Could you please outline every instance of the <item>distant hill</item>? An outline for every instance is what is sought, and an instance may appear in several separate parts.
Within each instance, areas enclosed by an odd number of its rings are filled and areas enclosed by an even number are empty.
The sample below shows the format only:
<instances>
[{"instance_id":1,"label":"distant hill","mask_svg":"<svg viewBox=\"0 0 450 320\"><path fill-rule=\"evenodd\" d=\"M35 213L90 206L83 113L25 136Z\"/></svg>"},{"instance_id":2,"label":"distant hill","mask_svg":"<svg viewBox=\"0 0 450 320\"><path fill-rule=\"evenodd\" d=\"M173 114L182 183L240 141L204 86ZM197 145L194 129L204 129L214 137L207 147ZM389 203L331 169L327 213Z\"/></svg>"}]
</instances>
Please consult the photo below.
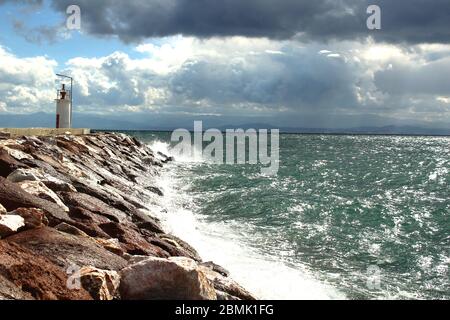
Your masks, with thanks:
<instances>
[{"instance_id":1,"label":"distant hill","mask_svg":"<svg viewBox=\"0 0 450 320\"><path fill-rule=\"evenodd\" d=\"M294 133L317 134L383 134L390 135L388 134L409 135L450 135L450 129L434 128L429 128L414 126L396 126L370 127L339 128L305 128L283 127L276 127L272 125L264 124L244 124L236 126L237 125L221 126L219 129L223 131L227 129L247 129L251 128L256 129L278 129L283 133Z\"/></svg>"},{"instance_id":2,"label":"distant hill","mask_svg":"<svg viewBox=\"0 0 450 320\"><path fill-rule=\"evenodd\" d=\"M388 134L411 135L450 135L450 129L434 128L429 128L413 126L395 126L391 126L375 127L361 127L338 129L312 128L285 128L279 129L283 132L290 133L315 133L356 134Z\"/></svg>"}]
</instances>

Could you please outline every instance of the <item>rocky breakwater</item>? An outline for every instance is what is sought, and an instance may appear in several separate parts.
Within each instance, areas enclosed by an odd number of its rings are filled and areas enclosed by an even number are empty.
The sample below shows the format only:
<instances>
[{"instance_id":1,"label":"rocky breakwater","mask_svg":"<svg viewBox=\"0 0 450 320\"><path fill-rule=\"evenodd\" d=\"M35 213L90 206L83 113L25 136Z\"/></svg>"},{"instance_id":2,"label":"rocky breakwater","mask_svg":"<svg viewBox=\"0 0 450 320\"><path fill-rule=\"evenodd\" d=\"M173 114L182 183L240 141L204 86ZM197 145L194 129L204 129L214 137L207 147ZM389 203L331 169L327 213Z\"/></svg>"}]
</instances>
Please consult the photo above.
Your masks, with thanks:
<instances>
[{"instance_id":1,"label":"rocky breakwater","mask_svg":"<svg viewBox=\"0 0 450 320\"><path fill-rule=\"evenodd\" d=\"M164 196L155 182L161 167L174 159L160 153L155 153L147 146L124 134L99 133L83 136L25 137L14 139L0 136L0 299L96 299L101 300L124 299L254 299L252 295L230 278L226 270L211 262L203 262L196 250L182 240L165 232L158 220L148 207L158 197Z\"/></svg>"}]
</instances>

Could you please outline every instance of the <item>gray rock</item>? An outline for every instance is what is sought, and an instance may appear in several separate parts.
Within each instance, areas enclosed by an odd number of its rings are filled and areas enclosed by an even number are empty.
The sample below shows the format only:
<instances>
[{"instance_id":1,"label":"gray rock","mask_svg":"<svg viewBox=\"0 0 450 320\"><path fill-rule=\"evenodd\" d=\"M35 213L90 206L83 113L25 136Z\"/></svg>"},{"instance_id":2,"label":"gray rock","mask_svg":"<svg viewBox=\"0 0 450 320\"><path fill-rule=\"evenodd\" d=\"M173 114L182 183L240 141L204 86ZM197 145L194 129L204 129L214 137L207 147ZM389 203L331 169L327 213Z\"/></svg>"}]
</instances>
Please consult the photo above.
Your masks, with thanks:
<instances>
[{"instance_id":1,"label":"gray rock","mask_svg":"<svg viewBox=\"0 0 450 320\"><path fill-rule=\"evenodd\" d=\"M14 234L21 228L25 226L25 222L23 218L17 215L11 215L5 214L7 215L0 215L0 238L8 237L9 236Z\"/></svg>"},{"instance_id":2,"label":"gray rock","mask_svg":"<svg viewBox=\"0 0 450 320\"><path fill-rule=\"evenodd\" d=\"M173 257L166 259L152 257L129 266L120 271L121 278L120 291L122 299L129 300L139 299L140 300L216 300L217 298L214 288L200 269L195 261L191 259L182 257Z\"/></svg>"},{"instance_id":3,"label":"gray rock","mask_svg":"<svg viewBox=\"0 0 450 320\"><path fill-rule=\"evenodd\" d=\"M37 181L39 180L35 174L33 173L34 169L17 169L9 175L8 174L7 180L8 180L14 183L17 183L25 181Z\"/></svg>"},{"instance_id":4,"label":"gray rock","mask_svg":"<svg viewBox=\"0 0 450 320\"><path fill-rule=\"evenodd\" d=\"M199 266L202 271L213 285L216 290L223 292L233 297L243 300L257 300L254 296L241 286L237 283L231 279L223 276L219 273L206 266Z\"/></svg>"},{"instance_id":5,"label":"gray rock","mask_svg":"<svg viewBox=\"0 0 450 320\"><path fill-rule=\"evenodd\" d=\"M47 187L42 182L38 181L23 181L17 184L24 190L30 194L42 199L52 202L59 206L64 212L69 212L69 209L53 191Z\"/></svg>"},{"instance_id":6,"label":"gray rock","mask_svg":"<svg viewBox=\"0 0 450 320\"><path fill-rule=\"evenodd\" d=\"M225 277L229 277L230 273L230 272L221 266L214 263L215 262L210 261L208 262L201 263L201 265L207 267L216 272L220 274Z\"/></svg>"}]
</instances>

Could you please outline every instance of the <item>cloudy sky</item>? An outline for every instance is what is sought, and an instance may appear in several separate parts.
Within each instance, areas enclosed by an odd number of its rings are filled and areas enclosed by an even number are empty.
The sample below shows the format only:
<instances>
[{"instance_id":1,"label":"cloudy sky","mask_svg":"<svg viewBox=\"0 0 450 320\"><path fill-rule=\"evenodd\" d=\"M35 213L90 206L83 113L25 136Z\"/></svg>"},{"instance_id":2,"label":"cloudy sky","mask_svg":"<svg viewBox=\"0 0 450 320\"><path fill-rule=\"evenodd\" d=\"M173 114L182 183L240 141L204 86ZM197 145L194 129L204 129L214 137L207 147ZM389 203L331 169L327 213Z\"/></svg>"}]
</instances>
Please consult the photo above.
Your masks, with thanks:
<instances>
[{"instance_id":1,"label":"cloudy sky","mask_svg":"<svg viewBox=\"0 0 450 320\"><path fill-rule=\"evenodd\" d=\"M0 0L0 120L16 114L54 113L55 73L69 73L76 78L74 98L76 116L121 120L131 126L135 123L152 128L158 126L187 126L195 119L204 119L216 124L264 123L282 127L323 127L332 128L395 125L416 125L438 128L450 128L450 0L126 0L30 0L16 1ZM81 31L66 29L67 7L76 3L81 9ZM381 7L381 30L368 30L366 23L368 6L373 4Z\"/></svg>"}]
</instances>

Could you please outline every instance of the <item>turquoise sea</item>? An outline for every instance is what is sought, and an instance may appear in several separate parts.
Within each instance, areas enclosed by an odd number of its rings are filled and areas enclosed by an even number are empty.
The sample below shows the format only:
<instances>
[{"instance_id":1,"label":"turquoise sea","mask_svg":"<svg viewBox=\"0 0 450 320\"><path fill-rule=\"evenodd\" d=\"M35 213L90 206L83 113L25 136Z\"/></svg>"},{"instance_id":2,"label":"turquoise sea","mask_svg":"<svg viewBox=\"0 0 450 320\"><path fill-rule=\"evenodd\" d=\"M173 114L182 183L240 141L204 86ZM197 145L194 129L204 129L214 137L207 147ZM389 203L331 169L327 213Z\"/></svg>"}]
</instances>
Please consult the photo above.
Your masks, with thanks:
<instances>
[{"instance_id":1,"label":"turquoise sea","mask_svg":"<svg viewBox=\"0 0 450 320\"><path fill-rule=\"evenodd\" d=\"M158 183L162 186L165 196L162 200L160 214L169 229L195 246L205 260L213 260L231 271L234 278L262 298L283 299L450 299L450 173L450 137L310 135L287 134L280 137L280 168L278 174L270 177L261 175L259 165L216 165L200 159L184 157L164 168ZM170 133L146 132L131 132L158 151L171 153Z\"/></svg>"}]
</instances>

